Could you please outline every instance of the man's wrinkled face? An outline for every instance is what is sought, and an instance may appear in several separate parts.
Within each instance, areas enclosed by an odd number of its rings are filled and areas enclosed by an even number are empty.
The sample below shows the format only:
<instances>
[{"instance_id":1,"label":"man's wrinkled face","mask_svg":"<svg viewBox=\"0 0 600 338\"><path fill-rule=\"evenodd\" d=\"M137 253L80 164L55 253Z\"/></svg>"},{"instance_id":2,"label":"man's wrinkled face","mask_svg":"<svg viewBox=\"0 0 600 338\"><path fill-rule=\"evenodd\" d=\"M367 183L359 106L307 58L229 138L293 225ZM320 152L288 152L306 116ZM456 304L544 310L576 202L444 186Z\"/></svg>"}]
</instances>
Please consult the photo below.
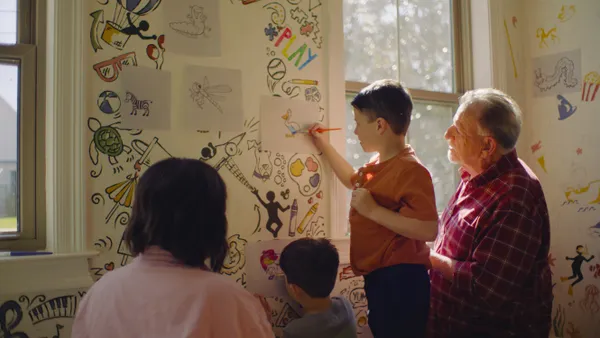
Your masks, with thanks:
<instances>
[{"instance_id":1,"label":"man's wrinkled face","mask_svg":"<svg viewBox=\"0 0 600 338\"><path fill-rule=\"evenodd\" d=\"M470 168L477 167L481 161L481 153L484 145L483 142L484 137L480 135L479 130L477 116L477 111L478 107L461 105L458 109L455 115L453 123L447 130L444 136L447 141L449 146L448 157L451 162L459 165L465 168Z\"/></svg>"}]
</instances>

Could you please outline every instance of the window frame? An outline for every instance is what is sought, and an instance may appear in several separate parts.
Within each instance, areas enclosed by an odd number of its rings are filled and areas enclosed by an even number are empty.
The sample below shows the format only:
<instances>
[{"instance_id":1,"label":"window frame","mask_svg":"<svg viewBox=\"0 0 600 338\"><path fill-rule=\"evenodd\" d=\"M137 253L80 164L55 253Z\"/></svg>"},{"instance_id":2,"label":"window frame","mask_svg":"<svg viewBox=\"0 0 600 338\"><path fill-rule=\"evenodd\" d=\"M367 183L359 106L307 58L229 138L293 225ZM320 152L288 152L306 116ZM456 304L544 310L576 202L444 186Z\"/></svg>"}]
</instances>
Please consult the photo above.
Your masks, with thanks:
<instances>
[{"instance_id":1,"label":"window frame","mask_svg":"<svg viewBox=\"0 0 600 338\"><path fill-rule=\"evenodd\" d=\"M17 217L19 224L19 233L0 233L0 250L31 250L42 249L46 246L45 165L45 61L46 39L46 1L40 0L17 0L17 40L15 45L0 45L0 60L10 60L19 64L18 121L17 157L18 203Z\"/></svg>"},{"instance_id":2,"label":"window frame","mask_svg":"<svg viewBox=\"0 0 600 338\"><path fill-rule=\"evenodd\" d=\"M457 107L460 96L469 89L473 88L471 55L470 0L450 0L452 13L452 46L454 74L453 79L454 92L438 92L407 87L414 101L419 102ZM331 198L332 218L330 230L332 238L341 239L349 237L349 233L346 208L347 202L347 189L332 174L332 194ZM344 102L346 94L356 94L370 83L365 82L347 81L344 76ZM345 125L345 109L332 109L329 119L329 124ZM346 153L345 136L330 135L330 143L342 154ZM343 21L342 13L337 20ZM344 60L344 49L342 48L342 60ZM458 183L458 172L454 178ZM397 68L400 76L400 67ZM345 71L341 70L343 76ZM345 62L342 67L345 67Z\"/></svg>"}]
</instances>

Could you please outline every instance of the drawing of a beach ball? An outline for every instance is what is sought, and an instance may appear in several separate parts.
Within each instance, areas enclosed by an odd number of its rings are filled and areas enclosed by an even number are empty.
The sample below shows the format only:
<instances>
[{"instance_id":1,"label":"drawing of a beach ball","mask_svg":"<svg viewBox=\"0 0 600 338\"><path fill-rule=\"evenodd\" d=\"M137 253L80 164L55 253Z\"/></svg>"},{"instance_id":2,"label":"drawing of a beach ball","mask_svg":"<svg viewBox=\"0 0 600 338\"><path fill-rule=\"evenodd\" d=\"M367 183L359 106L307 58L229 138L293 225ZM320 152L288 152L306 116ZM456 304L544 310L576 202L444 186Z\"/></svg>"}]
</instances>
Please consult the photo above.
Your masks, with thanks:
<instances>
[{"instance_id":1,"label":"drawing of a beach ball","mask_svg":"<svg viewBox=\"0 0 600 338\"><path fill-rule=\"evenodd\" d=\"M119 97L115 92L111 91L104 91L98 96L97 103L98 107L103 113L108 114L113 114L119 111L121 105L121 101Z\"/></svg>"},{"instance_id":2,"label":"drawing of a beach ball","mask_svg":"<svg viewBox=\"0 0 600 338\"><path fill-rule=\"evenodd\" d=\"M117 0L117 3L130 12L137 15L142 16L150 12L156 8L162 0Z\"/></svg>"}]
</instances>

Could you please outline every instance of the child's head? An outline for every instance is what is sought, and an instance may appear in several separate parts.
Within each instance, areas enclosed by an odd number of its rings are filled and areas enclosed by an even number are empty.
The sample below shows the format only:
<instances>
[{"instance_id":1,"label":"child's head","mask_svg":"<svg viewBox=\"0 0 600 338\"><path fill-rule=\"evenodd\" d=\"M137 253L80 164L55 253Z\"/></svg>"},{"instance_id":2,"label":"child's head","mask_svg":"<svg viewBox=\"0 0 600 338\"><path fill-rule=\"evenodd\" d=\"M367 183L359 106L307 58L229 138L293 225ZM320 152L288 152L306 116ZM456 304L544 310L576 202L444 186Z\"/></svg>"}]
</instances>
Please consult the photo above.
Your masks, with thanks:
<instances>
[{"instance_id":1,"label":"child's head","mask_svg":"<svg viewBox=\"0 0 600 338\"><path fill-rule=\"evenodd\" d=\"M382 143L381 136L406 135L410 123L413 106L412 100L409 94L398 81L390 80L380 80L372 83L360 91L356 96L351 103L354 109L354 113L356 124L355 133L358 137L365 152L379 151Z\"/></svg>"},{"instance_id":2,"label":"child's head","mask_svg":"<svg viewBox=\"0 0 600 338\"><path fill-rule=\"evenodd\" d=\"M226 208L226 186L216 170L202 161L191 159L170 158L153 164L141 177L136 187L131 219L124 233L124 239L133 255L136 256L152 246L157 246L171 253L176 259L189 266L198 267L204 266L206 260L210 258L212 271L219 271L228 249L226 238L227 229Z\"/></svg>"},{"instance_id":3,"label":"child's head","mask_svg":"<svg viewBox=\"0 0 600 338\"><path fill-rule=\"evenodd\" d=\"M288 291L293 298L302 304L303 299L316 298L328 298L335 284L339 263L339 256L336 248L326 239L303 238L295 241L287 245L281 253L279 264L281 269L286 277Z\"/></svg>"}]
</instances>

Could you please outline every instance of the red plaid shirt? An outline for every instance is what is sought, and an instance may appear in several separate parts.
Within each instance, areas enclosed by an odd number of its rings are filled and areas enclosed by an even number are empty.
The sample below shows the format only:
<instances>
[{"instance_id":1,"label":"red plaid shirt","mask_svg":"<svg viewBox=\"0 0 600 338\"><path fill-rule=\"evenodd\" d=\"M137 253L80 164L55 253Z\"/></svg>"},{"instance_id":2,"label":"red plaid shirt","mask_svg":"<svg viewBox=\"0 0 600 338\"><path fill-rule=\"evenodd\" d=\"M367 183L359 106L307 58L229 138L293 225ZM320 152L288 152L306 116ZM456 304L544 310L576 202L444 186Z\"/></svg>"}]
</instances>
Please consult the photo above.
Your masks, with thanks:
<instances>
[{"instance_id":1,"label":"red plaid shirt","mask_svg":"<svg viewBox=\"0 0 600 338\"><path fill-rule=\"evenodd\" d=\"M462 181L442 216L439 233L434 248L435 252L458 261L452 281L446 280L439 271L431 270L431 300L430 337L512 337L545 338L549 336L553 295L551 275L548 259L550 240L550 230L547 207L540 183L535 175L517 156L514 151L506 155L480 175L472 178L466 172L461 170Z\"/></svg>"}]
</instances>

